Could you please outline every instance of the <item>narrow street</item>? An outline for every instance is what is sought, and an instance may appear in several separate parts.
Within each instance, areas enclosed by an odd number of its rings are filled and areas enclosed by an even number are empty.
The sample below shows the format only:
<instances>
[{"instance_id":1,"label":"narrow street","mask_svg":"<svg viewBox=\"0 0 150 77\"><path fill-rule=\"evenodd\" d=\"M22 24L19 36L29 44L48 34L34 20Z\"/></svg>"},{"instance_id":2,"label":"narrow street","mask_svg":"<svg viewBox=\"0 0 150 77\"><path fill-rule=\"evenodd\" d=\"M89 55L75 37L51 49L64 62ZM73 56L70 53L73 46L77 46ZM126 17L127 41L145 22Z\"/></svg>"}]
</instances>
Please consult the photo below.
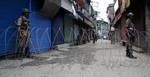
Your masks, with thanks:
<instances>
[{"instance_id":1,"label":"narrow street","mask_svg":"<svg viewBox=\"0 0 150 77\"><path fill-rule=\"evenodd\" d=\"M0 0L0 6L1 10L0 11L0 77L150 77L150 0Z\"/></svg>"},{"instance_id":2,"label":"narrow street","mask_svg":"<svg viewBox=\"0 0 150 77\"><path fill-rule=\"evenodd\" d=\"M84 45L76 46L72 46L68 48L68 47L57 50L52 50L48 52L35 55L32 59L14 60L4 60L0 61L0 77L149 77L150 73L150 56L143 53L134 53L135 56L139 58L135 59L130 59L125 56L125 47L115 44L117 45L111 45L109 41L100 40L95 44L89 43Z\"/></svg>"}]
</instances>

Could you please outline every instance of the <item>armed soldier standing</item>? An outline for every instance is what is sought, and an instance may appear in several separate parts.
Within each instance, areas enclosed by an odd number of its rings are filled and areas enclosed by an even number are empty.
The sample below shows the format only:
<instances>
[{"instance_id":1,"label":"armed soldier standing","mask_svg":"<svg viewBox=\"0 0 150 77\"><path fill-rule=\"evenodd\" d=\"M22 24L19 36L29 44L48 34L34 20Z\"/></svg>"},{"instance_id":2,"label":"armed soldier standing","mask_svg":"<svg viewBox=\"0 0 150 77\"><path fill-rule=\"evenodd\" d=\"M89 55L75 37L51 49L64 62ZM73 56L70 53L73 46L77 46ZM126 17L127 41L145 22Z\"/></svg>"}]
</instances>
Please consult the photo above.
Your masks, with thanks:
<instances>
[{"instance_id":1,"label":"armed soldier standing","mask_svg":"<svg viewBox=\"0 0 150 77\"><path fill-rule=\"evenodd\" d=\"M134 14L130 12L131 13L128 13L127 17L128 15L128 19L126 21L126 25L127 33L126 31L127 41L126 52L126 56L130 58L136 59L138 57L134 57L133 55L133 51L132 46L135 40L136 32L136 30L133 22L132 21Z\"/></svg>"},{"instance_id":2,"label":"armed soldier standing","mask_svg":"<svg viewBox=\"0 0 150 77\"><path fill-rule=\"evenodd\" d=\"M18 57L28 57L29 55L29 50L28 52L29 45L28 45L29 31L29 10L25 8L22 13L22 16L19 17L17 22L18 32L18 54L17 52Z\"/></svg>"}]
</instances>

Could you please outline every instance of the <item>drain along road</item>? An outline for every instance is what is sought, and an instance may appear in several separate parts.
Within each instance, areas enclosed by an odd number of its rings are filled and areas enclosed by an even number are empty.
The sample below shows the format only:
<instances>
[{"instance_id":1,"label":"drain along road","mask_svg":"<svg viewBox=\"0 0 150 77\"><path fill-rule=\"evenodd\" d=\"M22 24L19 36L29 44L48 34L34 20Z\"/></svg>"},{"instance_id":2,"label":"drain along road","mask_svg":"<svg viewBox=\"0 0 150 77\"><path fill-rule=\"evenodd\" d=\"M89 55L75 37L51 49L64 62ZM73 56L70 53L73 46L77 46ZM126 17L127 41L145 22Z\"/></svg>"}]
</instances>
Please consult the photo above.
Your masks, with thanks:
<instances>
[{"instance_id":1,"label":"drain along road","mask_svg":"<svg viewBox=\"0 0 150 77\"><path fill-rule=\"evenodd\" d=\"M99 40L96 44L89 43L84 45L62 48L58 50L53 50L49 52L38 54L34 56L35 57L31 59L15 60L4 60L0 61L0 77L149 77L150 75L150 56L143 53L134 53L135 56L139 58L135 59L130 59L126 57L125 56L125 48L119 45L112 45L108 42L110 41Z\"/></svg>"}]
</instances>

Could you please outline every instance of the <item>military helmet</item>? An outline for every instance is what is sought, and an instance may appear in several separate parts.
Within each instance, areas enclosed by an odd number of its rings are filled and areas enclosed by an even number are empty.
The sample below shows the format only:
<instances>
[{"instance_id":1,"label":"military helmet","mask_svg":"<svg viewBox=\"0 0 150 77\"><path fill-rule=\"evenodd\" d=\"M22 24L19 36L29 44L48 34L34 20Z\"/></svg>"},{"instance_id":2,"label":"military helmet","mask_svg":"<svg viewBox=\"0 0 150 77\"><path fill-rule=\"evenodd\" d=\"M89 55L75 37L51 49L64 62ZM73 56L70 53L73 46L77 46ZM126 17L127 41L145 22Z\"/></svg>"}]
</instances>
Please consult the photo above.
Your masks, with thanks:
<instances>
[{"instance_id":1,"label":"military helmet","mask_svg":"<svg viewBox=\"0 0 150 77\"><path fill-rule=\"evenodd\" d=\"M24 8L23 11L23 13L29 13L29 10L26 8Z\"/></svg>"},{"instance_id":2,"label":"military helmet","mask_svg":"<svg viewBox=\"0 0 150 77\"><path fill-rule=\"evenodd\" d=\"M128 16L133 16L135 15L131 12L129 12L127 16L130 17Z\"/></svg>"}]
</instances>

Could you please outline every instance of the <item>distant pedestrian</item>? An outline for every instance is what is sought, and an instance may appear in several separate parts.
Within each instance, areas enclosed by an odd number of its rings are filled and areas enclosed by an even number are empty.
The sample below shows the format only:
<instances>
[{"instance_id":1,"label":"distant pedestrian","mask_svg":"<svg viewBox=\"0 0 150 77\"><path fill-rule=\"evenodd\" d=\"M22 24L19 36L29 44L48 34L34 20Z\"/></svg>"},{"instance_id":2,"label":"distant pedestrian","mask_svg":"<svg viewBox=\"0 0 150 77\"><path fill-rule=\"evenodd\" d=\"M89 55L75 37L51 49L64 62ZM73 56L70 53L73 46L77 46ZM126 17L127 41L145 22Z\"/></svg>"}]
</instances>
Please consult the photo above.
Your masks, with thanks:
<instances>
[{"instance_id":1,"label":"distant pedestrian","mask_svg":"<svg viewBox=\"0 0 150 77\"><path fill-rule=\"evenodd\" d=\"M108 36L109 34L109 38L111 42L111 44L115 44L115 29L112 25L110 29Z\"/></svg>"},{"instance_id":2,"label":"distant pedestrian","mask_svg":"<svg viewBox=\"0 0 150 77\"><path fill-rule=\"evenodd\" d=\"M132 46L135 40L136 32L135 26L133 22L132 21L134 14L130 12L131 13L128 13L127 17L128 15L128 20L127 18L126 23L127 33L126 31L127 41L126 52L126 56L130 58L136 59L138 57L134 57L133 55L133 51Z\"/></svg>"},{"instance_id":3,"label":"distant pedestrian","mask_svg":"<svg viewBox=\"0 0 150 77\"><path fill-rule=\"evenodd\" d=\"M94 28L92 33L93 41L94 45L97 40L96 30L95 32Z\"/></svg>"}]
</instances>

